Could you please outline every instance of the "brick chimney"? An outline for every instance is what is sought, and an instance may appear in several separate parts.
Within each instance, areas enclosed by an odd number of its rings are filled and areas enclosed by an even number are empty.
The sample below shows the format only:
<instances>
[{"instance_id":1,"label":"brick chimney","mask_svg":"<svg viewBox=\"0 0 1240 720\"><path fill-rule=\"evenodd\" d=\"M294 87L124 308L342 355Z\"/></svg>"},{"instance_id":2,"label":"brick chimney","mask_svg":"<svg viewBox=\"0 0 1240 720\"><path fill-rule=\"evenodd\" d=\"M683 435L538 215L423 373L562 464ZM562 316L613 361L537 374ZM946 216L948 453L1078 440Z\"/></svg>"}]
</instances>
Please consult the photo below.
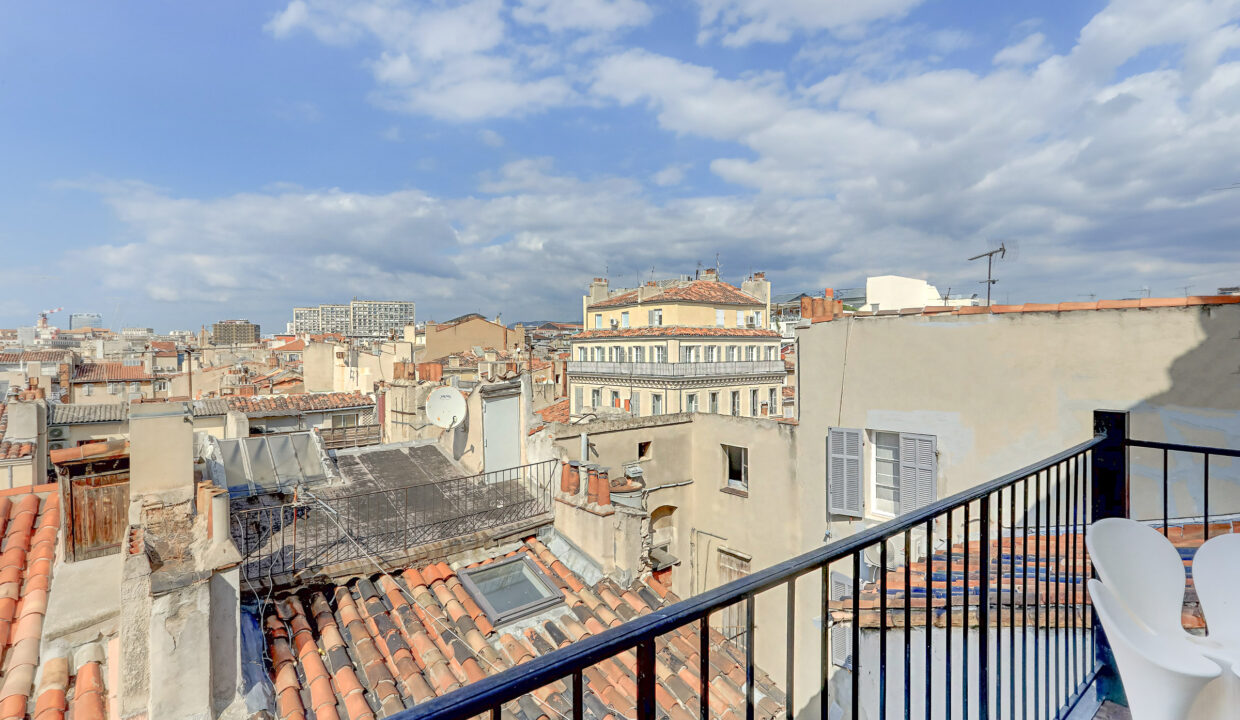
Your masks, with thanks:
<instances>
[{"instance_id":1,"label":"brick chimney","mask_svg":"<svg viewBox=\"0 0 1240 720\"><path fill-rule=\"evenodd\" d=\"M717 272L715 268L704 268L701 274L701 279L708 281L717 281L718 279Z\"/></svg>"}]
</instances>

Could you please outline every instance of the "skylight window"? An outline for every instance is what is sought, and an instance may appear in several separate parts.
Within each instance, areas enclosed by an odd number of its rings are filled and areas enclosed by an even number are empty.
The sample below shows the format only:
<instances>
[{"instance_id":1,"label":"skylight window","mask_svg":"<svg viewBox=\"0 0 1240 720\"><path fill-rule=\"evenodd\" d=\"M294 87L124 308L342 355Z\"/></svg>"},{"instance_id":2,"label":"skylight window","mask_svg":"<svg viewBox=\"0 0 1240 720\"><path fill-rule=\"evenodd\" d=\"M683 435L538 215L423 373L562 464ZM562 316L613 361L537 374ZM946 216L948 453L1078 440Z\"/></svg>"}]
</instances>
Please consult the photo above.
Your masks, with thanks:
<instances>
[{"instance_id":1,"label":"skylight window","mask_svg":"<svg viewBox=\"0 0 1240 720\"><path fill-rule=\"evenodd\" d=\"M461 579L469 593L478 603L494 625L500 625L538 612L561 602L563 597L556 585L525 556L519 555L512 558L462 572Z\"/></svg>"}]
</instances>

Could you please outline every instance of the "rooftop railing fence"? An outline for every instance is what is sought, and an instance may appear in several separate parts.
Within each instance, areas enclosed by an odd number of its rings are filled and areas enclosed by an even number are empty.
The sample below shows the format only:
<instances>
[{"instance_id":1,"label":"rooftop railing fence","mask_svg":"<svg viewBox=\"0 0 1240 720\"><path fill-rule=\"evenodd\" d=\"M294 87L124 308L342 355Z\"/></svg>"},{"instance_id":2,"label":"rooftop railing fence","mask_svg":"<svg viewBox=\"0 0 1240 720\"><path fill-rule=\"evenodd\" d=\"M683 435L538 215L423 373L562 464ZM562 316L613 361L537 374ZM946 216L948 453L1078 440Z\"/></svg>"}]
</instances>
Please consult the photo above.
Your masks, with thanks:
<instances>
[{"instance_id":1,"label":"rooftop railing fence","mask_svg":"<svg viewBox=\"0 0 1240 720\"><path fill-rule=\"evenodd\" d=\"M1122 696L1106 642L1089 604L1084 581L1093 573L1084 542L1085 529L1098 518L1130 516L1128 452L1131 446L1204 458L1203 483L1208 531L1210 457L1240 457L1234 450L1129 439L1126 413L1097 411L1094 437L1034 464L618 626L416 706L395 716L403 720L455 720L516 714L515 700L560 680L571 688L571 709L548 716L579 720L596 715L583 700L589 689L582 671L611 657L636 655L636 720L660 720L655 688L662 683L659 647L680 628L694 628L702 646L696 655L699 699L692 711L703 720L721 716L712 709L710 626L728 607L743 606L744 700L734 717L755 720L755 665L760 633L784 633L774 639L781 645L786 717L830 719L832 705L842 709L845 718L1013 718L1043 720L1066 717L1095 681L1102 696ZM818 638L798 632L797 580L812 591L822 621L813 625ZM755 626L755 606L761 596L765 607L786 607L786 622ZM797 688L798 665L809 662L817 669L799 674L818 678L809 688ZM852 649L840 677L832 647ZM863 625L883 631L868 634L876 652L861 652ZM912 561L919 545L927 549L924 565ZM866 565L877 554L877 569ZM610 708L617 719L627 713Z\"/></svg>"}]
</instances>

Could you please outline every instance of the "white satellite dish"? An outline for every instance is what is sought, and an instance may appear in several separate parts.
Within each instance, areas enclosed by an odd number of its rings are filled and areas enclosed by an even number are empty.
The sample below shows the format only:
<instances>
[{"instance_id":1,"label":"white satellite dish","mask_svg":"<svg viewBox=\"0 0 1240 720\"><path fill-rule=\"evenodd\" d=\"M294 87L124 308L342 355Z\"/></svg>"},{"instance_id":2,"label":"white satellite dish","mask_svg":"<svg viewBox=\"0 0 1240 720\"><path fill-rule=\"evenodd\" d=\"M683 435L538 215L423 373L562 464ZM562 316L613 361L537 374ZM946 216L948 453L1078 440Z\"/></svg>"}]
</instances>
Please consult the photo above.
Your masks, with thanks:
<instances>
[{"instance_id":1,"label":"white satellite dish","mask_svg":"<svg viewBox=\"0 0 1240 720\"><path fill-rule=\"evenodd\" d=\"M428 420L432 424L438 427L449 429L458 425L464 420L466 413L466 400L459 390L449 387L441 387L431 392L427 398L425 407Z\"/></svg>"}]
</instances>

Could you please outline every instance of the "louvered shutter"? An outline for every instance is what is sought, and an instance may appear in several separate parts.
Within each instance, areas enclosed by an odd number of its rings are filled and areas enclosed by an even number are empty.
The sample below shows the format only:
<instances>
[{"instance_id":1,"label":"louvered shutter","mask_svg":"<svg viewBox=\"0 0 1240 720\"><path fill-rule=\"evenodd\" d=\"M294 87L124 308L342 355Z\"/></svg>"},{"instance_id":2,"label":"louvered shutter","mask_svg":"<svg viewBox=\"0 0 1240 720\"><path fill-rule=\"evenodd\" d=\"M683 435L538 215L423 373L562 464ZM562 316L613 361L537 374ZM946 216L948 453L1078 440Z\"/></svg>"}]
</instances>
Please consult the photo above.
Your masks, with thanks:
<instances>
[{"instance_id":1,"label":"louvered shutter","mask_svg":"<svg viewBox=\"0 0 1240 720\"><path fill-rule=\"evenodd\" d=\"M630 407L632 416L641 416L640 403L640 395L634 391L631 396Z\"/></svg>"},{"instance_id":2,"label":"louvered shutter","mask_svg":"<svg viewBox=\"0 0 1240 720\"><path fill-rule=\"evenodd\" d=\"M863 511L861 465L862 431L858 429L829 428L827 440L827 465L828 511L832 514L860 517Z\"/></svg>"},{"instance_id":3,"label":"louvered shutter","mask_svg":"<svg viewBox=\"0 0 1240 720\"><path fill-rule=\"evenodd\" d=\"M832 623L830 630L831 659L834 665L842 667L851 667L852 637L851 623L845 622ZM851 599L851 579L842 575L833 573L831 580L831 600L836 601Z\"/></svg>"},{"instance_id":4,"label":"louvered shutter","mask_svg":"<svg viewBox=\"0 0 1240 720\"><path fill-rule=\"evenodd\" d=\"M576 387L574 390L574 412L581 413L583 409L583 387Z\"/></svg>"},{"instance_id":5,"label":"louvered shutter","mask_svg":"<svg viewBox=\"0 0 1240 720\"><path fill-rule=\"evenodd\" d=\"M936 463L935 456L936 442L935 437L924 435L900 434L900 514L907 513L932 503L936 498Z\"/></svg>"}]
</instances>

